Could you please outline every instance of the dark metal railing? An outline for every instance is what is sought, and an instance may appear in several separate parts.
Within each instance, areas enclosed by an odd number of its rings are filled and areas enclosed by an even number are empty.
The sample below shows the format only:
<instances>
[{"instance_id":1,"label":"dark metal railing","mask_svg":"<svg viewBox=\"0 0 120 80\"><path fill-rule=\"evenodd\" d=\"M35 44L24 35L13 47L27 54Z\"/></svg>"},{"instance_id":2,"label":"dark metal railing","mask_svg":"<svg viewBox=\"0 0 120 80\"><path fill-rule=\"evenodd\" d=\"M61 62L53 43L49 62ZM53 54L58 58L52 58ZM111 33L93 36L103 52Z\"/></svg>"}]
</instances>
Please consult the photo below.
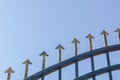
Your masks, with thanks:
<instances>
[{"instance_id":1,"label":"dark metal railing","mask_svg":"<svg viewBox=\"0 0 120 80\"><path fill-rule=\"evenodd\" d=\"M60 44L54 49L58 49L59 57L58 63L51 66L47 68L45 68L46 59L46 55L47 56L49 55L44 51L39 55L42 56L43 60L42 58L42 70L28 77L28 74L29 64L33 64L32 63L31 61L27 59L27 60L22 63L25 64L25 69L24 80L39 80L37 79L45 80L45 77L50 74L56 71L58 71L58 80L62 80L62 68L66 67L72 64L75 64L75 76L74 80L89 80L87 79L92 78L92 80L96 80L96 76L99 75L103 74L107 72L108 72L109 76L109 80L113 80L112 71L117 70L119 70L120 68L120 64L111 65L110 61L110 57L109 55L110 53L115 51L120 50L120 29L118 28L114 31L117 32L118 38L118 42L119 44L108 46L107 35L109 34L104 30L100 33L103 37L104 43L104 47L96 49L93 50L92 43L92 39L94 39L94 37L90 34L89 34L85 37L88 38L89 46L89 51L81 54L78 54L78 43L80 43L80 41L75 38L74 39L72 42L74 45L74 54L76 55L66 60L62 61L62 50L65 48ZM84 74L81 76L79 76L79 66L78 62L82 61L83 60L87 59L90 58L91 62L91 72L86 74ZM95 56L102 55L100 54L104 54L106 55L107 67L104 67L98 70L95 70L95 66L94 59ZM11 73L15 73L14 72L10 66L9 69L4 72L7 73L8 73L7 80L10 80L11 74Z\"/></svg>"},{"instance_id":2,"label":"dark metal railing","mask_svg":"<svg viewBox=\"0 0 120 80\"><path fill-rule=\"evenodd\" d=\"M23 80L32 80L36 79L34 80L41 78L42 78L43 75L46 76L49 74L53 73L55 71L60 70L58 69L63 68L70 65L75 63L75 61L81 61L91 57L92 56L90 55L95 56L99 55L104 54L109 51L110 52L111 52L115 51L120 50L120 44L116 44L118 45L114 45L110 46L97 49L90 51L80 54L77 56L75 56L66 60L54 65L43 70L38 72L31 76ZM91 75L94 76L96 75Z\"/></svg>"}]
</instances>

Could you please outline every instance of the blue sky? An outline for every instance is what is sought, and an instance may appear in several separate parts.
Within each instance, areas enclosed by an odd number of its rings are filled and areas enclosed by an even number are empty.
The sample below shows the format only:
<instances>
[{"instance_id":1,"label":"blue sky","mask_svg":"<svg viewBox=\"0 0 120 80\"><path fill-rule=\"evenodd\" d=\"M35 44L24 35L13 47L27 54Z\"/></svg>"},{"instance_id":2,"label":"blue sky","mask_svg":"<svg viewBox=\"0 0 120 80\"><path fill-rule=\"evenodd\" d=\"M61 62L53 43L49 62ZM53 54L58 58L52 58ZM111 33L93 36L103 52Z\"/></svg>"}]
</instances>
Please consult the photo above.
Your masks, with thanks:
<instances>
[{"instance_id":1,"label":"blue sky","mask_svg":"<svg viewBox=\"0 0 120 80\"><path fill-rule=\"evenodd\" d=\"M50 66L58 62L58 57L57 59L58 53L56 49L55 51L55 47L59 44L61 44L66 48L63 52L63 60L67 59L73 56L74 56L74 51L73 44L71 44L71 41L75 38L77 38L81 42L79 45L79 52L80 54L84 52L88 51L88 40L84 38L90 33L96 38L93 41L93 46L94 48L98 48L103 47L103 41L102 37L99 33L103 30L105 30L109 33L108 40L109 45L117 44L117 37L115 32L114 34L114 30L120 26L120 0L0 0L0 80L5 80L7 75L3 72L10 66L14 69L15 73L12 75L11 80L19 80L23 79L24 75L24 65L21 63L27 59L27 58L30 59L33 64L30 66L29 75L33 75L32 74L41 70L41 60L42 60L39 54L45 50L50 56L47 58L46 67ZM111 54L113 58L112 63L120 63L118 60L120 56L117 52L115 56ZM101 63L101 58L104 62L104 55L100 56L98 61L102 65L97 67L100 67L106 65L106 63ZM74 75L70 74L71 76L72 77L67 77L63 75L63 78L67 80L73 79ZM69 69L72 70L74 66L70 66L68 69L64 69L65 73L69 72ZM90 70L85 63L85 62L81 62L85 64L86 65L81 68L83 68L84 67L86 71L90 71ZM53 73L53 77L49 77L53 80L55 77L54 75ZM118 75L120 75L120 72L114 72ZM104 79L106 80L105 77L101 77ZM115 80L119 79L115 77ZM86 59L86 62L89 62L89 60L87 61ZM79 73L82 74L82 71ZM100 79L99 77L98 80Z\"/></svg>"}]
</instances>

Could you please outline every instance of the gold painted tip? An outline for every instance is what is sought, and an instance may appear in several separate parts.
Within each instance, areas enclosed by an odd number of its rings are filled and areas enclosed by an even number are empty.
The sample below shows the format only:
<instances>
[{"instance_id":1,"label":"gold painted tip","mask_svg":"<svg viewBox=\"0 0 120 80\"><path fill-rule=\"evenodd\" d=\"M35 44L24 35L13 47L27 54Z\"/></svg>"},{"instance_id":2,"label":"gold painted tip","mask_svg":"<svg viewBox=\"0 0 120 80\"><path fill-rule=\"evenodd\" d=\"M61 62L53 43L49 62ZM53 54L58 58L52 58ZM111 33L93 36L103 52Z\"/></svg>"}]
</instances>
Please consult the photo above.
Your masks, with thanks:
<instances>
[{"instance_id":1,"label":"gold painted tip","mask_svg":"<svg viewBox=\"0 0 120 80\"><path fill-rule=\"evenodd\" d=\"M28 59L24 61L23 64L32 64L32 62Z\"/></svg>"},{"instance_id":2,"label":"gold painted tip","mask_svg":"<svg viewBox=\"0 0 120 80\"><path fill-rule=\"evenodd\" d=\"M93 38L94 40L94 37L90 34L89 34L85 37L88 38Z\"/></svg>"},{"instance_id":3,"label":"gold painted tip","mask_svg":"<svg viewBox=\"0 0 120 80\"><path fill-rule=\"evenodd\" d=\"M99 34L104 35L108 35L108 33L104 30Z\"/></svg>"},{"instance_id":4,"label":"gold painted tip","mask_svg":"<svg viewBox=\"0 0 120 80\"><path fill-rule=\"evenodd\" d=\"M54 49L64 49L64 47L60 44Z\"/></svg>"},{"instance_id":5,"label":"gold painted tip","mask_svg":"<svg viewBox=\"0 0 120 80\"><path fill-rule=\"evenodd\" d=\"M120 29L118 28L114 31L120 33Z\"/></svg>"},{"instance_id":6,"label":"gold painted tip","mask_svg":"<svg viewBox=\"0 0 120 80\"><path fill-rule=\"evenodd\" d=\"M15 73L11 67L10 67L4 72L7 73Z\"/></svg>"},{"instance_id":7,"label":"gold painted tip","mask_svg":"<svg viewBox=\"0 0 120 80\"><path fill-rule=\"evenodd\" d=\"M39 55L42 56L50 56L44 51Z\"/></svg>"},{"instance_id":8,"label":"gold painted tip","mask_svg":"<svg viewBox=\"0 0 120 80\"><path fill-rule=\"evenodd\" d=\"M80 43L80 41L75 38L74 39L72 42L73 43Z\"/></svg>"}]
</instances>

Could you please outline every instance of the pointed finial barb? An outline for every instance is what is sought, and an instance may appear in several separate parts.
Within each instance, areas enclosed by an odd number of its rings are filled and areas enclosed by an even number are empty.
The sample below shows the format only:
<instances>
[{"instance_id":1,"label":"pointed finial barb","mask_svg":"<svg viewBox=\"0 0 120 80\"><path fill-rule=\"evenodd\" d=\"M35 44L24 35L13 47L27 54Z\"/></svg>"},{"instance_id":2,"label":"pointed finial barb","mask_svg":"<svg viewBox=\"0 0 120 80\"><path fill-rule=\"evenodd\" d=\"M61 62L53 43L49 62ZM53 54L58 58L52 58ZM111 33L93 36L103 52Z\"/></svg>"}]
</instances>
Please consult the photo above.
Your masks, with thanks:
<instances>
[{"instance_id":1,"label":"pointed finial barb","mask_svg":"<svg viewBox=\"0 0 120 80\"><path fill-rule=\"evenodd\" d=\"M74 39L72 42L73 43L80 43L80 41L75 38Z\"/></svg>"},{"instance_id":2,"label":"pointed finial barb","mask_svg":"<svg viewBox=\"0 0 120 80\"><path fill-rule=\"evenodd\" d=\"M120 33L120 29L118 28L114 31Z\"/></svg>"},{"instance_id":3,"label":"pointed finial barb","mask_svg":"<svg viewBox=\"0 0 120 80\"><path fill-rule=\"evenodd\" d=\"M118 27L115 31L118 35L118 42L120 45L120 29Z\"/></svg>"},{"instance_id":4,"label":"pointed finial barb","mask_svg":"<svg viewBox=\"0 0 120 80\"><path fill-rule=\"evenodd\" d=\"M89 49L92 50L92 39L94 39L94 37L90 34L89 34L85 37L89 39Z\"/></svg>"},{"instance_id":5,"label":"pointed finial barb","mask_svg":"<svg viewBox=\"0 0 120 80\"><path fill-rule=\"evenodd\" d=\"M63 61L62 60L61 56L62 54L62 49L64 49L64 47L60 44L54 49L58 49L59 51L59 62Z\"/></svg>"},{"instance_id":6,"label":"pointed finial barb","mask_svg":"<svg viewBox=\"0 0 120 80\"><path fill-rule=\"evenodd\" d=\"M32 64L32 62L28 59L24 61L23 64Z\"/></svg>"},{"instance_id":7,"label":"pointed finial barb","mask_svg":"<svg viewBox=\"0 0 120 80\"><path fill-rule=\"evenodd\" d=\"M4 72L7 73L14 73L13 69L10 67Z\"/></svg>"},{"instance_id":8,"label":"pointed finial barb","mask_svg":"<svg viewBox=\"0 0 120 80\"><path fill-rule=\"evenodd\" d=\"M10 80L11 76L11 73L14 73L13 69L10 67L4 72L7 73L7 80Z\"/></svg>"},{"instance_id":9,"label":"pointed finial barb","mask_svg":"<svg viewBox=\"0 0 120 80\"><path fill-rule=\"evenodd\" d=\"M25 64L25 71L24 78L27 78L28 74L28 72L29 64L33 64L32 63L29 59L26 60L22 63Z\"/></svg>"},{"instance_id":10,"label":"pointed finial barb","mask_svg":"<svg viewBox=\"0 0 120 80\"><path fill-rule=\"evenodd\" d=\"M78 48L77 44L81 42L75 38L73 38L75 39L71 42L74 43L75 47L75 56L79 55L78 54Z\"/></svg>"},{"instance_id":11,"label":"pointed finial barb","mask_svg":"<svg viewBox=\"0 0 120 80\"><path fill-rule=\"evenodd\" d=\"M44 51L39 55L42 56L50 56Z\"/></svg>"},{"instance_id":12,"label":"pointed finial barb","mask_svg":"<svg viewBox=\"0 0 120 80\"><path fill-rule=\"evenodd\" d=\"M42 64L42 70L45 68L46 56L50 56L44 51L39 55L43 57Z\"/></svg>"},{"instance_id":13,"label":"pointed finial barb","mask_svg":"<svg viewBox=\"0 0 120 80\"><path fill-rule=\"evenodd\" d=\"M104 46L107 47L108 45L107 41L107 37L108 33L104 30L99 34L103 35L104 39Z\"/></svg>"},{"instance_id":14,"label":"pointed finial barb","mask_svg":"<svg viewBox=\"0 0 120 80\"><path fill-rule=\"evenodd\" d=\"M94 40L94 37L90 34L89 34L85 37L88 38L93 38Z\"/></svg>"},{"instance_id":15,"label":"pointed finial barb","mask_svg":"<svg viewBox=\"0 0 120 80\"><path fill-rule=\"evenodd\" d=\"M60 44L54 49L64 49L64 47Z\"/></svg>"},{"instance_id":16,"label":"pointed finial barb","mask_svg":"<svg viewBox=\"0 0 120 80\"><path fill-rule=\"evenodd\" d=\"M104 30L99 34L104 35L108 35L108 33Z\"/></svg>"}]
</instances>

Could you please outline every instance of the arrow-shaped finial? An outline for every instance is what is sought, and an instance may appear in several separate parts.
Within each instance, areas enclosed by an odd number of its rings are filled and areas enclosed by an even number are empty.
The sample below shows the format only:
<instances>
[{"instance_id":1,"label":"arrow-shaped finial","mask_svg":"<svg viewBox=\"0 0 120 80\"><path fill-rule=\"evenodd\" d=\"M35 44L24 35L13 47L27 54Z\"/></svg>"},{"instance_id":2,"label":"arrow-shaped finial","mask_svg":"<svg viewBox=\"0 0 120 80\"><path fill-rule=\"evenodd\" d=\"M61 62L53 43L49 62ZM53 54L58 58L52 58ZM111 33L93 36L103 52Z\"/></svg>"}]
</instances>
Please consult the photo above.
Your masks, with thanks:
<instances>
[{"instance_id":1,"label":"arrow-shaped finial","mask_svg":"<svg viewBox=\"0 0 120 80\"><path fill-rule=\"evenodd\" d=\"M118 36L118 41L120 45L120 29L118 28L114 31L117 32Z\"/></svg>"},{"instance_id":2,"label":"arrow-shaped finial","mask_svg":"<svg viewBox=\"0 0 120 80\"><path fill-rule=\"evenodd\" d=\"M61 50L65 48L60 44L54 49L60 49Z\"/></svg>"},{"instance_id":3,"label":"arrow-shaped finial","mask_svg":"<svg viewBox=\"0 0 120 80\"><path fill-rule=\"evenodd\" d=\"M50 56L44 51L39 55L42 56Z\"/></svg>"},{"instance_id":4,"label":"arrow-shaped finial","mask_svg":"<svg viewBox=\"0 0 120 80\"><path fill-rule=\"evenodd\" d=\"M42 69L46 68L45 67L45 60L46 56L50 56L44 51L39 55L43 57L42 65Z\"/></svg>"},{"instance_id":5,"label":"arrow-shaped finial","mask_svg":"<svg viewBox=\"0 0 120 80\"><path fill-rule=\"evenodd\" d=\"M79 43L81 42L75 38L73 38L75 39L71 42L76 44Z\"/></svg>"},{"instance_id":6,"label":"arrow-shaped finial","mask_svg":"<svg viewBox=\"0 0 120 80\"><path fill-rule=\"evenodd\" d=\"M104 30L99 34L104 35L108 35L108 33Z\"/></svg>"},{"instance_id":7,"label":"arrow-shaped finial","mask_svg":"<svg viewBox=\"0 0 120 80\"><path fill-rule=\"evenodd\" d=\"M75 38L73 38L75 39L71 42L74 43L75 47L75 56L79 55L78 54L78 49L77 44L81 42Z\"/></svg>"},{"instance_id":8,"label":"arrow-shaped finial","mask_svg":"<svg viewBox=\"0 0 120 80\"><path fill-rule=\"evenodd\" d=\"M89 34L85 37L88 38L92 38L90 39L94 38L93 39L95 38L90 34Z\"/></svg>"},{"instance_id":9,"label":"arrow-shaped finial","mask_svg":"<svg viewBox=\"0 0 120 80\"><path fill-rule=\"evenodd\" d=\"M24 78L27 78L28 74L29 63L30 64L32 64L30 60L28 59L26 60L22 63L26 65L25 68L25 73Z\"/></svg>"},{"instance_id":10,"label":"arrow-shaped finial","mask_svg":"<svg viewBox=\"0 0 120 80\"><path fill-rule=\"evenodd\" d=\"M24 61L23 64L32 64L32 62L28 59Z\"/></svg>"},{"instance_id":11,"label":"arrow-shaped finial","mask_svg":"<svg viewBox=\"0 0 120 80\"><path fill-rule=\"evenodd\" d=\"M107 41L107 37L108 33L104 30L99 34L103 35L104 39L104 46L107 47L108 46Z\"/></svg>"},{"instance_id":12,"label":"arrow-shaped finial","mask_svg":"<svg viewBox=\"0 0 120 80\"><path fill-rule=\"evenodd\" d=\"M63 49L65 48L60 44L54 49L58 49L59 51L59 62L61 62L62 61L61 56L62 52L62 48Z\"/></svg>"},{"instance_id":13,"label":"arrow-shaped finial","mask_svg":"<svg viewBox=\"0 0 120 80\"><path fill-rule=\"evenodd\" d=\"M4 72L7 73L8 73L7 78L7 80L10 80L11 76L11 73L14 73L13 69L10 67Z\"/></svg>"},{"instance_id":14,"label":"arrow-shaped finial","mask_svg":"<svg viewBox=\"0 0 120 80\"><path fill-rule=\"evenodd\" d=\"M89 34L85 37L89 39L89 49L92 50L92 39L94 39L94 37L90 34Z\"/></svg>"}]
</instances>

